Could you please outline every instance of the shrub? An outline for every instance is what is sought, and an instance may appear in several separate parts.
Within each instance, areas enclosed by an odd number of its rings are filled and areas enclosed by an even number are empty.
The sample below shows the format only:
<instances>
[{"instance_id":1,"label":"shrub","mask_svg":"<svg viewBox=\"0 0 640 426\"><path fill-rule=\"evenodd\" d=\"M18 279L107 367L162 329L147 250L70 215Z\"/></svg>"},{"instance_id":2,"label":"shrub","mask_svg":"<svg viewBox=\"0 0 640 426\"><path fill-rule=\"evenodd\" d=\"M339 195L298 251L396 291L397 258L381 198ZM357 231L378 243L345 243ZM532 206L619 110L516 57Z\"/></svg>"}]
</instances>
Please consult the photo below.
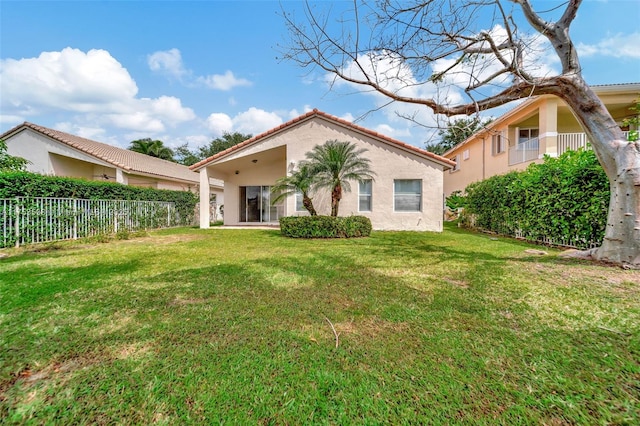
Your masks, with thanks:
<instances>
[{"instance_id":1,"label":"shrub","mask_svg":"<svg viewBox=\"0 0 640 426\"><path fill-rule=\"evenodd\" d=\"M445 203L446 207L452 211L455 211L461 208L464 208L467 202L466 197L463 192L458 190L459 191L454 191L446 198Z\"/></svg>"},{"instance_id":2,"label":"shrub","mask_svg":"<svg viewBox=\"0 0 640 426\"><path fill-rule=\"evenodd\" d=\"M532 164L525 171L515 172L497 176L467 186L467 212L475 217L475 226L487 230L512 235L518 230L526 238L532 240L551 239L557 241L565 241L577 246L586 247L593 242L601 242L604 236L610 192L608 180L593 151L580 150L567 152L557 158L546 157L542 164Z\"/></svg>"},{"instance_id":3,"label":"shrub","mask_svg":"<svg viewBox=\"0 0 640 426\"><path fill-rule=\"evenodd\" d=\"M372 228L370 219L363 216L352 216L342 217L322 216L292 216L280 218L280 226L282 234L288 237L295 238L339 238L366 237L370 235Z\"/></svg>"},{"instance_id":4,"label":"shrub","mask_svg":"<svg viewBox=\"0 0 640 426\"><path fill-rule=\"evenodd\" d=\"M135 187L112 182L88 181L83 179L49 176L26 172L10 172L8 173L0 173L0 198L31 197L73 198L84 199L129 200L161 201L173 202L180 217L182 223L192 223L198 196L188 191L177 191Z\"/></svg>"}]
</instances>

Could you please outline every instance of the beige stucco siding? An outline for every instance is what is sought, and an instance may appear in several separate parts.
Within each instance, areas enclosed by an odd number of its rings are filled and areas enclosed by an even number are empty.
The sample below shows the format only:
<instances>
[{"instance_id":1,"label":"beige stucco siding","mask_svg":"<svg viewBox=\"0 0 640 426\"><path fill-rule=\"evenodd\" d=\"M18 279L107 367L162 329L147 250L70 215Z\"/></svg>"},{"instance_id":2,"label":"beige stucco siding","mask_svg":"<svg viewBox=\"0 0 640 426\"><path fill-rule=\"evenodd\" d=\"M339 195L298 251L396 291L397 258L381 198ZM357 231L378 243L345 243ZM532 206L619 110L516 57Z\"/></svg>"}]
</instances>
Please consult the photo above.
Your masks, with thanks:
<instances>
[{"instance_id":1,"label":"beige stucco siding","mask_svg":"<svg viewBox=\"0 0 640 426\"><path fill-rule=\"evenodd\" d=\"M94 165L107 167L108 171L114 170L111 165L74 149L56 142L38 133L28 130L24 130L6 141L8 147L7 152L13 156L17 156L28 159L31 163L27 166L27 170L33 172L47 175L70 176L77 176L74 173L75 167L80 167L79 175L88 179L94 174L93 171L89 172L86 165L80 166L80 162L89 163ZM79 160L75 162L72 160Z\"/></svg>"},{"instance_id":2,"label":"beige stucco siding","mask_svg":"<svg viewBox=\"0 0 640 426\"><path fill-rule=\"evenodd\" d=\"M366 150L364 154L370 161L376 176L372 186L372 212L359 212L359 182L351 182L351 191L344 193L339 208L340 216L361 214L370 218L374 229L385 230L419 230L442 231L443 189L442 165L365 134L349 129L330 121L316 117L279 133L266 137L254 145L240 150L209 166L209 175L224 178L225 215L224 222L228 225L239 225L240 186L273 185L277 179L284 176L306 158L306 153L329 140L349 141ZM422 203L420 212L394 212L394 179L418 179L422 181ZM312 195L314 204L320 214L330 214L330 195L328 189ZM298 215L307 213L295 211L295 197L290 195L285 202L284 215Z\"/></svg>"},{"instance_id":3,"label":"beige stucco siding","mask_svg":"<svg viewBox=\"0 0 640 426\"><path fill-rule=\"evenodd\" d=\"M515 170L523 170L531 164L542 162L545 155L556 156L566 149L566 141L575 134L580 134L584 132L568 105L557 97L546 95L528 100L496 120L485 130L473 136L445 154L450 160L459 156L459 170L444 172L444 193L448 196L454 191L463 190L471 183ZM492 148L492 135L501 132L507 136L507 144L509 148L515 147L518 140L518 129L537 129L539 142L538 151L534 157L519 161L515 155L510 164L508 148L504 153L493 155ZM629 108L634 105L638 96L637 85L629 85L636 88L631 90L615 86L597 88L597 93L604 103L614 119L621 125L624 118L629 117L631 113ZM469 150L470 156L469 160L461 160L464 150ZM560 144L561 139L565 140L564 145Z\"/></svg>"}]
</instances>

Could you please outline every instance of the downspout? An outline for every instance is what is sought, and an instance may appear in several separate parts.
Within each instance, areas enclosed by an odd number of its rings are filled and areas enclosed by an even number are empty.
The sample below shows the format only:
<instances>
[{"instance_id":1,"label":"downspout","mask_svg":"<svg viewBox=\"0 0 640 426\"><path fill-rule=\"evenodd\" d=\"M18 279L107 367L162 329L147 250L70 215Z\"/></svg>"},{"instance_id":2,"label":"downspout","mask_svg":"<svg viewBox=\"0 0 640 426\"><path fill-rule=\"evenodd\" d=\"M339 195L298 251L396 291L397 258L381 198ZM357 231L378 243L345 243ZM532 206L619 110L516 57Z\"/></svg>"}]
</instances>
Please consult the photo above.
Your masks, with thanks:
<instances>
[{"instance_id":1,"label":"downspout","mask_svg":"<svg viewBox=\"0 0 640 426\"><path fill-rule=\"evenodd\" d=\"M485 138L483 135L482 140L482 180L486 179L485 178L485 163L486 159L485 144Z\"/></svg>"}]
</instances>

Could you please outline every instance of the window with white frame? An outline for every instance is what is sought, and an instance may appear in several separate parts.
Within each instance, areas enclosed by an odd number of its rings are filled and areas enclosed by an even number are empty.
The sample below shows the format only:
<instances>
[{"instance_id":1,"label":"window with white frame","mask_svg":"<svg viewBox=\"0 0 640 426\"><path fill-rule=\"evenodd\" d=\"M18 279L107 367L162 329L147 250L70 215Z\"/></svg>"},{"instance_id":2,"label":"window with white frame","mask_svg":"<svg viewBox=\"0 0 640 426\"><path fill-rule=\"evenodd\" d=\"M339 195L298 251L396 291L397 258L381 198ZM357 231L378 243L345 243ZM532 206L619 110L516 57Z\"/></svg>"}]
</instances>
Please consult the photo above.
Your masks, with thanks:
<instances>
[{"instance_id":1,"label":"window with white frame","mask_svg":"<svg viewBox=\"0 0 640 426\"><path fill-rule=\"evenodd\" d=\"M401 212L417 212L421 211L422 199L422 179L396 179L394 182L394 211Z\"/></svg>"},{"instance_id":2,"label":"window with white frame","mask_svg":"<svg viewBox=\"0 0 640 426\"><path fill-rule=\"evenodd\" d=\"M539 135L539 130L536 128L519 128L518 133L517 148L520 150L537 150L539 143L538 139Z\"/></svg>"},{"instance_id":3,"label":"window with white frame","mask_svg":"<svg viewBox=\"0 0 640 426\"><path fill-rule=\"evenodd\" d=\"M372 179L367 179L359 182L359 204L358 211L363 212L368 212L372 211Z\"/></svg>"},{"instance_id":4,"label":"window with white frame","mask_svg":"<svg viewBox=\"0 0 640 426\"><path fill-rule=\"evenodd\" d=\"M506 151L506 139L503 134L502 132L492 135L492 155L497 155Z\"/></svg>"},{"instance_id":5,"label":"window with white frame","mask_svg":"<svg viewBox=\"0 0 640 426\"><path fill-rule=\"evenodd\" d=\"M303 195L301 191L296 191L295 196L296 205L295 208L296 212L301 212L306 210L303 203Z\"/></svg>"},{"instance_id":6,"label":"window with white frame","mask_svg":"<svg viewBox=\"0 0 640 426\"><path fill-rule=\"evenodd\" d=\"M465 149L467 150L464 150L462 156L463 156L463 160L468 160L470 158L470 154L469 149Z\"/></svg>"}]
</instances>

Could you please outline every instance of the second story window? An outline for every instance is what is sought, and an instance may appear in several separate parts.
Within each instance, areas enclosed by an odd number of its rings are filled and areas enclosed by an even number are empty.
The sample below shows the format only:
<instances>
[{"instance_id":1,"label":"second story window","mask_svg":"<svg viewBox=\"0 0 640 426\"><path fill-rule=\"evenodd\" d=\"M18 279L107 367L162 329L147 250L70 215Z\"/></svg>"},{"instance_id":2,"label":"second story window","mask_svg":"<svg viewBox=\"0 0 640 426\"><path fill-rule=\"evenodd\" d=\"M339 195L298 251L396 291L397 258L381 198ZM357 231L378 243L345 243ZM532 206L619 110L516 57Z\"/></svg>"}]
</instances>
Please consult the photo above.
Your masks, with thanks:
<instances>
[{"instance_id":1,"label":"second story window","mask_svg":"<svg viewBox=\"0 0 640 426\"><path fill-rule=\"evenodd\" d=\"M497 155L506 151L506 140L504 137L502 132L500 132L500 133L492 135L492 155Z\"/></svg>"},{"instance_id":2,"label":"second story window","mask_svg":"<svg viewBox=\"0 0 640 426\"><path fill-rule=\"evenodd\" d=\"M536 128L519 128L518 131L518 149L531 150L538 150L538 142L539 130Z\"/></svg>"}]
</instances>

